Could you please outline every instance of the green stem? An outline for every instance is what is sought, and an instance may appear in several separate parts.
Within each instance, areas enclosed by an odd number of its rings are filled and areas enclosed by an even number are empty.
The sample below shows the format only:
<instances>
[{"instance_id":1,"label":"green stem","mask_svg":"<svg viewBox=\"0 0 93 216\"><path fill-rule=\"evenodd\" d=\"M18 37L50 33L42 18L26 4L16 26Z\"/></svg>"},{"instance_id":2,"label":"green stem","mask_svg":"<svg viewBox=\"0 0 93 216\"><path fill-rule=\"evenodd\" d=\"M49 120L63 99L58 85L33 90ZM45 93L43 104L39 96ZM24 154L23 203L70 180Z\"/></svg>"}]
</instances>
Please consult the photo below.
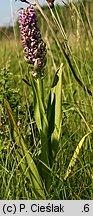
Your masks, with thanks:
<instances>
[{"instance_id":1,"label":"green stem","mask_svg":"<svg viewBox=\"0 0 93 216\"><path fill-rule=\"evenodd\" d=\"M38 77L37 84L38 82L39 93L42 100L44 106L44 94L43 83L43 79L39 78Z\"/></svg>"}]
</instances>

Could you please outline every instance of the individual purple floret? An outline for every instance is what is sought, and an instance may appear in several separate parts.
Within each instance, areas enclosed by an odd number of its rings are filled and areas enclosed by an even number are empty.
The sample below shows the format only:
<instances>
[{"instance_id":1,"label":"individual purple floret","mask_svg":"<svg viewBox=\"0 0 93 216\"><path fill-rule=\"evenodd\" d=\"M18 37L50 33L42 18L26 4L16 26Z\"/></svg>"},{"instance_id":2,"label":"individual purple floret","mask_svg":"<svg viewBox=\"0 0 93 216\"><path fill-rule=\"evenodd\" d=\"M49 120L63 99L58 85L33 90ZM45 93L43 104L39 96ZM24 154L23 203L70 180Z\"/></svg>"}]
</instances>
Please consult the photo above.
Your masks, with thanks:
<instances>
[{"instance_id":1,"label":"individual purple floret","mask_svg":"<svg viewBox=\"0 0 93 216\"><path fill-rule=\"evenodd\" d=\"M40 77L44 75L44 68L46 61L46 45L43 41L41 37L40 31L38 27L37 26L37 19L35 11L33 6L31 5L26 9L22 9L19 13L20 32L21 40L24 50L25 55L25 59L30 65L31 63L32 69L32 75L36 78Z\"/></svg>"}]
</instances>

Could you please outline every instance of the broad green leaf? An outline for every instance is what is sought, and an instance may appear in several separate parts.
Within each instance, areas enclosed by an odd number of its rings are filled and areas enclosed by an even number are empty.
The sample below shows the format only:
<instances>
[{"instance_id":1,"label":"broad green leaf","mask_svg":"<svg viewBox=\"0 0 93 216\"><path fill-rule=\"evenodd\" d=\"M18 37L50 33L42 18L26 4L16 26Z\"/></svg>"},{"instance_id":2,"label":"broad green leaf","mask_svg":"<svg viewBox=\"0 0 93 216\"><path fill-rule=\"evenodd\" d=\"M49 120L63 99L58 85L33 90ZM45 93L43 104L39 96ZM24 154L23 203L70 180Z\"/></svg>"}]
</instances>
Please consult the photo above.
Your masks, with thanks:
<instances>
[{"instance_id":1,"label":"broad green leaf","mask_svg":"<svg viewBox=\"0 0 93 216\"><path fill-rule=\"evenodd\" d=\"M32 87L35 101L34 99L34 115L37 127L39 131L41 140L41 157L44 163L45 162L48 166L49 164L49 151L48 147L49 149L48 142L48 123L45 110L44 104L43 91L42 84L42 80L39 79L36 81L32 79Z\"/></svg>"},{"instance_id":2,"label":"broad green leaf","mask_svg":"<svg viewBox=\"0 0 93 216\"><path fill-rule=\"evenodd\" d=\"M58 146L60 138L61 133L62 119L62 74L63 64L61 64L58 72L57 73L58 79L59 77L57 84L52 90L52 101L54 97L55 94L55 128L53 132L51 140L52 144L52 148L54 148L54 155L56 154L58 150Z\"/></svg>"},{"instance_id":3,"label":"broad green leaf","mask_svg":"<svg viewBox=\"0 0 93 216\"><path fill-rule=\"evenodd\" d=\"M45 128L49 127L48 126L48 124L45 111L43 100L42 96L43 92L42 94L43 88L41 91L41 84L42 80L38 79L37 81L33 80L33 77L32 80L32 88L34 96L34 113L35 119L39 132Z\"/></svg>"},{"instance_id":4,"label":"broad green leaf","mask_svg":"<svg viewBox=\"0 0 93 216\"><path fill-rule=\"evenodd\" d=\"M48 99L47 113L48 127L48 133L50 137L53 132L55 127L55 95L54 93L54 97L51 103L51 92L50 90L49 101Z\"/></svg>"}]
</instances>

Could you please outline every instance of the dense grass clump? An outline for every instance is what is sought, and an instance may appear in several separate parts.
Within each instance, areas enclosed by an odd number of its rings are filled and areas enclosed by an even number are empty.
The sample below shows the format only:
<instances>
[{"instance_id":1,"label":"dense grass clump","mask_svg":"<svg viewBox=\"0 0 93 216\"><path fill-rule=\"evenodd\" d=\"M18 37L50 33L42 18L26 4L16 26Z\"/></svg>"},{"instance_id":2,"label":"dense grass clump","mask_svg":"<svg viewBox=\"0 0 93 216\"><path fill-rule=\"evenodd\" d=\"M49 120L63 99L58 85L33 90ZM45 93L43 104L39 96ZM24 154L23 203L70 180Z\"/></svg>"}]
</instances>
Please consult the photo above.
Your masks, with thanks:
<instances>
[{"instance_id":1,"label":"dense grass clump","mask_svg":"<svg viewBox=\"0 0 93 216\"><path fill-rule=\"evenodd\" d=\"M41 8L37 2L37 7L36 11L38 19L38 24L43 39L46 44L47 54L47 60L44 73L45 78L36 80L32 78L30 65L25 62L19 35L19 26L17 22L15 29L10 29L9 33L6 29L1 29L0 38L0 102L0 186L1 188L0 199L73 199L93 199L93 16L93 5L92 1L80 1L77 3L67 3L62 6L56 5L53 10L46 7Z\"/></svg>"}]
</instances>

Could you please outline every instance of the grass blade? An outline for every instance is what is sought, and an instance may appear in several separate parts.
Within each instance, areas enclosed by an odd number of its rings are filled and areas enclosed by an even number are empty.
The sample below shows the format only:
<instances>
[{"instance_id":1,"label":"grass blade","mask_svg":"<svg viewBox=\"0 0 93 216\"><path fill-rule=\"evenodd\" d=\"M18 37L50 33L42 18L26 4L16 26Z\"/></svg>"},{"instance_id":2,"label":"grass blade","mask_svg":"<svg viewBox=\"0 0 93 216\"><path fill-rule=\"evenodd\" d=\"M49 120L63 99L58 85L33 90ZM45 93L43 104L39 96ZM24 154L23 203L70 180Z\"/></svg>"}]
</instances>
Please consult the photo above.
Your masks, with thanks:
<instances>
[{"instance_id":1,"label":"grass blade","mask_svg":"<svg viewBox=\"0 0 93 216\"><path fill-rule=\"evenodd\" d=\"M75 150L71 160L68 167L64 177L64 179L65 181L71 172L71 168L74 166L77 159L80 151L85 140L92 132L90 132L85 135L83 137L80 141Z\"/></svg>"},{"instance_id":2,"label":"grass blade","mask_svg":"<svg viewBox=\"0 0 93 216\"><path fill-rule=\"evenodd\" d=\"M25 156L28 167L29 166L31 173L31 179L32 187L41 198L42 196L42 199L46 199L45 198L43 187L38 171L36 166L30 154L29 153L28 149L27 149L21 134L20 133L16 124L11 108L7 100L4 100L4 105L6 108L7 109L10 120L12 122L14 137L16 142L19 146L21 150L21 153L23 150L23 153ZM23 169L23 166L22 167Z\"/></svg>"}]
</instances>

